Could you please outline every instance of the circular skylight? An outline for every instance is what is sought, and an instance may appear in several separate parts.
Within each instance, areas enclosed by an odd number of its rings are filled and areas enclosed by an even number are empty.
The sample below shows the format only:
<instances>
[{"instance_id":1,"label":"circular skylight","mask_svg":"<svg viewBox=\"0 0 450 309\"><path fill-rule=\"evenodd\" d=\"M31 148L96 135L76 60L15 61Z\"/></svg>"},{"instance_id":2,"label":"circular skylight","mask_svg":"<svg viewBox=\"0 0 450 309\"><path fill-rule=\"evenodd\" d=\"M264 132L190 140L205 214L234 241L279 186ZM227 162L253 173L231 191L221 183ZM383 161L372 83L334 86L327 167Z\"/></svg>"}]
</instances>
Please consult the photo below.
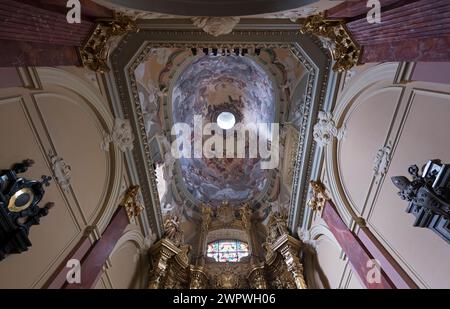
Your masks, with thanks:
<instances>
[{"instance_id":1,"label":"circular skylight","mask_svg":"<svg viewBox=\"0 0 450 309\"><path fill-rule=\"evenodd\" d=\"M217 119L217 123L220 128L226 130L230 129L234 127L236 121L235 117L232 113L228 112L222 112L218 115Z\"/></svg>"}]
</instances>

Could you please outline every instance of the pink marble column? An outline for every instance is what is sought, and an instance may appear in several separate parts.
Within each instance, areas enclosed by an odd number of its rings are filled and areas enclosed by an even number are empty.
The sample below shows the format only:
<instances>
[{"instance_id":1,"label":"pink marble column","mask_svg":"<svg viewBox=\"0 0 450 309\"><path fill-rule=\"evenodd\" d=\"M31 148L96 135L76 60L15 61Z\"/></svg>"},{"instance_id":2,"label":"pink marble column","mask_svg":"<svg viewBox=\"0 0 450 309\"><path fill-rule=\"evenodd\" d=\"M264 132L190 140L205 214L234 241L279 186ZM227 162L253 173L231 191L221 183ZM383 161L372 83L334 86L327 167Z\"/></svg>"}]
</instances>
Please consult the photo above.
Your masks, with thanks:
<instances>
[{"instance_id":1,"label":"pink marble column","mask_svg":"<svg viewBox=\"0 0 450 309\"><path fill-rule=\"evenodd\" d=\"M350 231L339 215L333 203L329 201L325 206L322 215L322 217L326 223L345 253L354 271L359 278L361 283L367 288L372 289L391 289L395 288L408 289L414 289L418 287L376 238L367 227L361 227L357 234ZM371 268L367 266L369 260L376 260L380 263L381 269L381 279L379 283L370 283L367 279L368 272Z\"/></svg>"},{"instance_id":2,"label":"pink marble column","mask_svg":"<svg viewBox=\"0 0 450 309\"><path fill-rule=\"evenodd\" d=\"M395 288L391 281L381 269L380 282L369 282L367 279L369 271L372 269L367 266L369 261L375 259L354 233L350 231L337 212L334 206L329 202L327 202L322 213L322 217L326 223L345 253L354 272L359 278L361 283L368 289L390 289Z\"/></svg>"},{"instance_id":3,"label":"pink marble column","mask_svg":"<svg viewBox=\"0 0 450 309\"><path fill-rule=\"evenodd\" d=\"M351 19L364 16L371 9L367 7L368 0L350 0L342 3L328 10L326 13L327 18L332 19ZM381 5L382 11L384 11L394 6L399 6L404 4L413 2L419 0L379 0Z\"/></svg>"},{"instance_id":4,"label":"pink marble column","mask_svg":"<svg viewBox=\"0 0 450 309\"><path fill-rule=\"evenodd\" d=\"M27 0L23 1L13 0L1 0L0 5L0 38L2 49L0 49L0 66L21 66L25 65L42 66L73 65L81 65L77 52L77 48L83 45L90 35L94 27L96 17L107 17L110 11L88 0L82 1L82 19L80 24L69 24L66 19L67 10L66 5L67 1L57 0Z\"/></svg>"},{"instance_id":5,"label":"pink marble column","mask_svg":"<svg viewBox=\"0 0 450 309\"><path fill-rule=\"evenodd\" d=\"M69 46L62 46L21 41L3 40L0 39L0 67L36 66L62 66L75 65L73 66L81 65L78 53L75 47Z\"/></svg>"},{"instance_id":6,"label":"pink marble column","mask_svg":"<svg viewBox=\"0 0 450 309\"><path fill-rule=\"evenodd\" d=\"M441 62L450 61L450 1L446 0L414 0L410 1L388 0L382 1L381 23L369 24L366 17L370 9L366 7L367 1L359 0L355 1L348 1L331 9L327 13L328 18L346 19L348 28L355 41L363 48L361 63L396 61L432 61Z\"/></svg>"},{"instance_id":7,"label":"pink marble column","mask_svg":"<svg viewBox=\"0 0 450 309\"><path fill-rule=\"evenodd\" d=\"M122 235L128 223L128 219L124 207L119 207L113 216L109 224L99 240L92 244L87 236L83 237L67 256L50 278L44 286L44 288L53 289L86 289L93 288L102 275L103 267L117 242ZM78 259L81 263L81 284L69 284L66 280L67 273L70 269L66 267L67 262L72 259Z\"/></svg>"},{"instance_id":8,"label":"pink marble column","mask_svg":"<svg viewBox=\"0 0 450 309\"><path fill-rule=\"evenodd\" d=\"M114 215L111 221L99 240L92 246L87 254L82 258L81 265L81 284L70 284L66 283L62 288L71 289L86 289L93 288L103 273L103 267L117 242L122 235L126 227L129 223L127 215L124 207L119 207L119 208Z\"/></svg>"},{"instance_id":9,"label":"pink marble column","mask_svg":"<svg viewBox=\"0 0 450 309\"><path fill-rule=\"evenodd\" d=\"M450 84L450 62L420 62L415 65L411 80L414 81L430 82L435 83Z\"/></svg>"},{"instance_id":10,"label":"pink marble column","mask_svg":"<svg viewBox=\"0 0 450 309\"><path fill-rule=\"evenodd\" d=\"M392 282L396 288L401 289L417 289L418 287L414 282L401 267L398 263L388 252L367 227L361 227L357 234L357 236L362 244L366 247L367 251L376 259L379 261L383 269L387 276Z\"/></svg>"},{"instance_id":11,"label":"pink marble column","mask_svg":"<svg viewBox=\"0 0 450 309\"><path fill-rule=\"evenodd\" d=\"M76 259L82 261L83 257L88 253L92 246L91 242L87 236L84 236L78 243L59 266L46 283L43 288L48 289L61 289L65 286L67 282L66 283L67 274L69 270L66 266L68 261L72 259Z\"/></svg>"}]
</instances>

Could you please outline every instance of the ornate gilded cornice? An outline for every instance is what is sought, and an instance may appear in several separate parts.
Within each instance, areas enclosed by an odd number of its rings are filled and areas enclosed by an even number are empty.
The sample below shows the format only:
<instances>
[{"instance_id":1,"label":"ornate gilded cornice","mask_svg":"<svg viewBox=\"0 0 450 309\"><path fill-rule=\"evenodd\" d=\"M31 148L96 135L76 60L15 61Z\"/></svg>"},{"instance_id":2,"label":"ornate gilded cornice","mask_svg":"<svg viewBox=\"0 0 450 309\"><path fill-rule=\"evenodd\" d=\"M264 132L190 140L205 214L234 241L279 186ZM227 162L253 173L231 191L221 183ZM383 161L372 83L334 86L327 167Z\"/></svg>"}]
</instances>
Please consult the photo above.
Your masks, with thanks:
<instances>
[{"instance_id":1,"label":"ornate gilded cornice","mask_svg":"<svg viewBox=\"0 0 450 309\"><path fill-rule=\"evenodd\" d=\"M121 36L131 32L137 32L138 28L133 20L127 16L122 14L115 14L114 20L106 20L98 22L93 32L83 47L79 51L82 62L84 66L95 72L104 73L109 71L109 68L107 64L113 38Z\"/></svg>"},{"instance_id":2,"label":"ornate gilded cornice","mask_svg":"<svg viewBox=\"0 0 450 309\"><path fill-rule=\"evenodd\" d=\"M334 61L336 62L333 68L334 71L339 72L347 71L358 64L361 54L361 50L357 43L351 36L346 26L344 21L336 20L329 20L325 19L323 13L307 17L300 31L303 34L312 34L317 36L321 39L323 43L330 51Z\"/></svg>"}]
</instances>

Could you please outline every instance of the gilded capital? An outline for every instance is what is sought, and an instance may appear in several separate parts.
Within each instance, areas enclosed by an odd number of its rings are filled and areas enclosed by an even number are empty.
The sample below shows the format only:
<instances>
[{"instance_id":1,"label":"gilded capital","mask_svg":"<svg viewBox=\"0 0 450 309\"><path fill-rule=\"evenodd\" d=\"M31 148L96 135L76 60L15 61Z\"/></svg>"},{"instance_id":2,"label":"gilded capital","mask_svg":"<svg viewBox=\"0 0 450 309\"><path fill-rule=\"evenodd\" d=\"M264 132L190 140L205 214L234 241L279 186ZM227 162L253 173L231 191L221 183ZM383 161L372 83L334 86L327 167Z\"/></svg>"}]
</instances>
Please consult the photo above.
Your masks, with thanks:
<instances>
[{"instance_id":1,"label":"gilded capital","mask_svg":"<svg viewBox=\"0 0 450 309\"><path fill-rule=\"evenodd\" d=\"M79 51L79 52L83 65L93 71L100 73L105 73L109 71L109 68L107 64L113 38L124 35L130 32L137 32L138 30L135 22L129 17L123 14L117 13L113 20L105 21L100 21L96 26L92 34L83 47Z\"/></svg>"},{"instance_id":2,"label":"gilded capital","mask_svg":"<svg viewBox=\"0 0 450 309\"><path fill-rule=\"evenodd\" d=\"M346 26L344 21L336 20L329 20L325 19L323 13L315 15L309 16L305 21L300 31L303 34L312 34L319 37L324 45L326 47L330 50L333 60L336 62L332 69L337 72L341 72L349 70L358 64L361 56L361 49L351 36Z\"/></svg>"}]
</instances>

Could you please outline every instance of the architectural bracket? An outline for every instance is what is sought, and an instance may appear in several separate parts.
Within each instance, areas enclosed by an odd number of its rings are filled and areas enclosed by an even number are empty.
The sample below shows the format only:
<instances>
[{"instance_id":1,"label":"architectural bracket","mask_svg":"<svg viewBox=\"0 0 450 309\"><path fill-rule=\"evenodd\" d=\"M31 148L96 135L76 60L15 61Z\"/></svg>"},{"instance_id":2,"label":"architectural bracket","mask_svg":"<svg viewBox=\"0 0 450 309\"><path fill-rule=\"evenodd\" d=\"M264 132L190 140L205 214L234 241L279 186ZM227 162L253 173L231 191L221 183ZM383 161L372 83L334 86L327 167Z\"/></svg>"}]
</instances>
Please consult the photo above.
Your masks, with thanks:
<instances>
[{"instance_id":1,"label":"architectural bracket","mask_svg":"<svg viewBox=\"0 0 450 309\"><path fill-rule=\"evenodd\" d=\"M112 42L115 38L119 37L131 32L137 32L138 29L134 20L127 16L119 13L115 15L114 19L112 20L99 21L91 35L84 46L79 51L79 52L83 65L93 71L100 73L104 73L110 70L107 63L111 48Z\"/></svg>"},{"instance_id":2,"label":"architectural bracket","mask_svg":"<svg viewBox=\"0 0 450 309\"><path fill-rule=\"evenodd\" d=\"M308 202L307 204L313 211L321 213L327 201L330 200L326 192L326 188L325 187L321 182L317 181L311 181L310 184L312 191L312 196Z\"/></svg>"},{"instance_id":3,"label":"architectural bracket","mask_svg":"<svg viewBox=\"0 0 450 309\"><path fill-rule=\"evenodd\" d=\"M346 26L344 21L338 20L329 20L325 19L323 14L311 15L306 19L300 31L303 34L312 34L319 37L324 45L330 50L333 60L336 62L333 67L333 70L337 72L343 72L349 70L360 62L361 50L357 43L351 36Z\"/></svg>"},{"instance_id":4,"label":"architectural bracket","mask_svg":"<svg viewBox=\"0 0 450 309\"><path fill-rule=\"evenodd\" d=\"M121 204L125 209L130 223L134 221L136 217L138 217L144 208L142 204L139 200L139 186L131 186L126 192Z\"/></svg>"}]
</instances>

